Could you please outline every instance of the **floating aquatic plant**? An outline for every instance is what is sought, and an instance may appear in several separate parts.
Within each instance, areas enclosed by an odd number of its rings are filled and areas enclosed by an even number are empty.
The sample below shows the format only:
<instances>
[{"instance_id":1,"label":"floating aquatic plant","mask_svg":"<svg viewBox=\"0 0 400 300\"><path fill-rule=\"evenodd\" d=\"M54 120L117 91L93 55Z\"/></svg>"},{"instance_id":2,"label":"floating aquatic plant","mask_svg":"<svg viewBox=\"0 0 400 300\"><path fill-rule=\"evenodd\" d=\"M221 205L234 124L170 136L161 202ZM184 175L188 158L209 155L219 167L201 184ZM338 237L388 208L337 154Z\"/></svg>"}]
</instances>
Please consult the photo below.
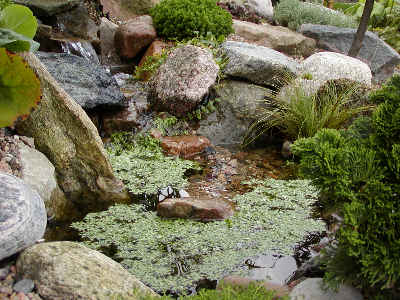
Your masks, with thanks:
<instances>
[{"instance_id":1,"label":"floating aquatic plant","mask_svg":"<svg viewBox=\"0 0 400 300\"><path fill-rule=\"evenodd\" d=\"M286 181L269 179L264 181L252 181L247 183L256 185L253 191L234 197L238 210L229 222L216 222L202 223L190 220L177 219L173 220L159 218L155 212L148 211L141 205L119 205L110 207L108 211L88 214L82 222L74 223L73 227L78 229L87 246L103 252L119 262L140 280L158 292L174 291L180 293L196 285L196 281L206 278L211 280L218 279L228 274L240 274L246 271L242 267L245 259L260 253L271 252L287 255L292 254L294 245L305 237L308 232L324 231L324 222L309 218L310 207L316 199L317 191L307 181L301 180Z\"/></svg>"}]
</instances>

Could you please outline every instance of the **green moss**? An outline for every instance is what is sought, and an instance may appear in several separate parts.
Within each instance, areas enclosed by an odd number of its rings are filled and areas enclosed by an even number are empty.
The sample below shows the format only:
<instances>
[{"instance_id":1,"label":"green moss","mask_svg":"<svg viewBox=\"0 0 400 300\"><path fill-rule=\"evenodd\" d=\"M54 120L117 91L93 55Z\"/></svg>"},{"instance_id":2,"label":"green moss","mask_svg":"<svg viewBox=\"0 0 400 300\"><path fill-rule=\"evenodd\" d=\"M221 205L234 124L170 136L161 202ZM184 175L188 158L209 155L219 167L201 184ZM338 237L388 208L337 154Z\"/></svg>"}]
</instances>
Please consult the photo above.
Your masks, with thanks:
<instances>
[{"instance_id":1,"label":"green moss","mask_svg":"<svg viewBox=\"0 0 400 300\"><path fill-rule=\"evenodd\" d=\"M310 186L307 180L281 181L269 179L264 181L253 181L248 183L257 185L253 191L246 194L237 196L233 199L237 204L238 212L227 222L216 222L202 223L189 220L166 220L158 218L155 212L147 211L140 205L127 206L123 205L113 206L107 211L87 215L82 222L74 223L73 227L79 230L81 236L89 247L102 251L118 261L140 280L158 292L172 291L183 292L188 288L195 286L196 281L204 278L219 279L228 274L240 274L247 271L242 268L245 258L270 251L282 254L291 254L293 245L302 240L308 232L325 230L322 221L314 220L309 217L310 206L318 196L316 190Z\"/></svg>"}]
</instances>

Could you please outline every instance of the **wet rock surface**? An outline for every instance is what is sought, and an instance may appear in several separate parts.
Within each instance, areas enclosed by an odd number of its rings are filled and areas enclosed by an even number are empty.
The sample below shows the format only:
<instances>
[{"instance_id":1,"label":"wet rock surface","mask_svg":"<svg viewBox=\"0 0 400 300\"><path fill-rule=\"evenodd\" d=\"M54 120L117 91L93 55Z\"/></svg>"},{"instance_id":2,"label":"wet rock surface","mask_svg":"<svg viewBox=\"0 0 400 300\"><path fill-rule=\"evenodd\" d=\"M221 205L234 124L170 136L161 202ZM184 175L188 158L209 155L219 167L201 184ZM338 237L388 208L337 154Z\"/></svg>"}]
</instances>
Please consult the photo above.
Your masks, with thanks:
<instances>
[{"instance_id":1,"label":"wet rock surface","mask_svg":"<svg viewBox=\"0 0 400 300\"><path fill-rule=\"evenodd\" d=\"M35 14L36 16L43 17L47 17L52 16L59 13L67 11L76 6L81 2L78 0L16 0L12 2L15 2L16 4L20 4L28 6Z\"/></svg>"},{"instance_id":2,"label":"wet rock surface","mask_svg":"<svg viewBox=\"0 0 400 300\"><path fill-rule=\"evenodd\" d=\"M234 204L226 199L216 198L198 198L187 197L183 198L178 198L166 199L157 205L157 212L159 216L167 218L176 218L191 219L201 221L218 221L223 220L232 216L234 212Z\"/></svg>"},{"instance_id":3,"label":"wet rock surface","mask_svg":"<svg viewBox=\"0 0 400 300\"><path fill-rule=\"evenodd\" d=\"M92 63L81 57L64 53L51 53L37 52L36 55L45 66L48 71L57 81L64 90L80 105L85 109L123 107L125 103L125 98L121 93L115 79L108 73L104 67Z\"/></svg>"},{"instance_id":4,"label":"wet rock surface","mask_svg":"<svg viewBox=\"0 0 400 300\"><path fill-rule=\"evenodd\" d=\"M197 155L201 154L207 147L212 146L210 142L207 138L200 136L171 136L167 137L160 137L161 146L167 155L173 155L178 156L185 159L189 159L193 158Z\"/></svg>"}]
</instances>

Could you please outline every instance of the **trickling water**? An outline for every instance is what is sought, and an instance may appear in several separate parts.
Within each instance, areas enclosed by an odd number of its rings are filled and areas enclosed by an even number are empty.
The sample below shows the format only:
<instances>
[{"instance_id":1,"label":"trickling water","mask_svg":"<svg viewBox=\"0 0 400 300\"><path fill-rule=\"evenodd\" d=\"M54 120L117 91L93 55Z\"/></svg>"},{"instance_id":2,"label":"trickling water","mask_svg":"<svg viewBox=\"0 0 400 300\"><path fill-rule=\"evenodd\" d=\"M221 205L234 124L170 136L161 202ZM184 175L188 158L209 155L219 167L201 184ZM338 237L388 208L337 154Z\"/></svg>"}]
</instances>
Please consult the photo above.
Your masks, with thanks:
<instances>
[{"instance_id":1,"label":"trickling water","mask_svg":"<svg viewBox=\"0 0 400 300\"><path fill-rule=\"evenodd\" d=\"M99 59L95 51L90 42L83 40L71 40L67 39L62 41L61 42L62 51L65 53L77 55L83 57L88 60L97 64L101 64L100 63Z\"/></svg>"}]
</instances>

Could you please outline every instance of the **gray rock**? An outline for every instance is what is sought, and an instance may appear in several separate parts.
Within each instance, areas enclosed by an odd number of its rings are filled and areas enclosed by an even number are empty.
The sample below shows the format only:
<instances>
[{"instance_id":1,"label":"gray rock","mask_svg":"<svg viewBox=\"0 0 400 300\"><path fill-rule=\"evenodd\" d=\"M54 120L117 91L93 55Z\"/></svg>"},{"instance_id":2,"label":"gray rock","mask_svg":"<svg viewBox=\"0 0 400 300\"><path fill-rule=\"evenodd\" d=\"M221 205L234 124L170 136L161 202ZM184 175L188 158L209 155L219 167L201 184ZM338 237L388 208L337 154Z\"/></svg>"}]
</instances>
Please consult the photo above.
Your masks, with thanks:
<instances>
[{"instance_id":1,"label":"gray rock","mask_svg":"<svg viewBox=\"0 0 400 300\"><path fill-rule=\"evenodd\" d=\"M365 84L371 86L372 75L369 66L360 60L339 53L331 52L320 52L310 56L300 64L300 70L301 74L308 74L312 76L312 79L317 80L324 84L327 80L340 79L349 79L353 81Z\"/></svg>"},{"instance_id":2,"label":"gray rock","mask_svg":"<svg viewBox=\"0 0 400 300\"><path fill-rule=\"evenodd\" d=\"M76 6L81 2L78 0L14 0L13 2L17 4L26 5L34 12L35 16L42 17L48 17L62 12L67 11Z\"/></svg>"},{"instance_id":3,"label":"gray rock","mask_svg":"<svg viewBox=\"0 0 400 300\"><path fill-rule=\"evenodd\" d=\"M95 41L99 43L98 34L99 26L92 20L85 5L82 1L78 6L72 9L61 14L56 14L56 23L60 29L61 32L77 37L85 39L91 42Z\"/></svg>"},{"instance_id":4,"label":"gray rock","mask_svg":"<svg viewBox=\"0 0 400 300\"><path fill-rule=\"evenodd\" d=\"M257 24L250 22L235 20L233 20L233 26L236 35L243 37L244 39L260 46L267 47L288 55L299 55L307 57L314 53L316 46L316 41L299 33L293 31L288 28L281 26L273 26L267 23Z\"/></svg>"},{"instance_id":5,"label":"gray rock","mask_svg":"<svg viewBox=\"0 0 400 300\"><path fill-rule=\"evenodd\" d=\"M320 278L309 278L295 286L289 295L291 300L306 300L310 299L315 300L363 300L363 297L359 291L351 286L345 285L340 285L338 292L335 292L331 290L324 290L322 284L324 279Z\"/></svg>"},{"instance_id":6,"label":"gray rock","mask_svg":"<svg viewBox=\"0 0 400 300\"><path fill-rule=\"evenodd\" d=\"M249 8L255 12L258 15L262 17L272 21L273 17L273 10L272 1L270 0L247 0L247 4Z\"/></svg>"},{"instance_id":7,"label":"gray rock","mask_svg":"<svg viewBox=\"0 0 400 300\"><path fill-rule=\"evenodd\" d=\"M27 119L17 124L18 129L21 134L34 138L36 147L41 152L50 160L56 169L58 184L75 208L82 214L103 209L117 202L129 202L130 198L120 181L115 178L100 137L96 128L82 108L61 88L39 60L33 53L24 53L23 56L30 67L34 69L40 81L42 90L42 98L38 108L33 111Z\"/></svg>"},{"instance_id":8,"label":"gray rock","mask_svg":"<svg viewBox=\"0 0 400 300\"><path fill-rule=\"evenodd\" d=\"M197 134L207 137L213 145L225 145L240 144L244 137L251 122L255 121L259 115L263 113L267 107L263 100L269 94L268 90L262 87L244 82L228 80L224 80L215 87L217 96L221 101L216 105L217 110L200 121L200 126L197 131Z\"/></svg>"},{"instance_id":9,"label":"gray rock","mask_svg":"<svg viewBox=\"0 0 400 300\"><path fill-rule=\"evenodd\" d=\"M101 63L105 65L120 65L121 61L114 45L114 37L117 30L118 26L106 18L102 17L101 20L100 29L99 27L100 32L100 36L101 58Z\"/></svg>"},{"instance_id":10,"label":"gray rock","mask_svg":"<svg viewBox=\"0 0 400 300\"><path fill-rule=\"evenodd\" d=\"M275 263L270 267L259 267L251 269L249 273L249 279L254 280L267 280L271 283L278 284L276 285L285 286L286 282L292 275L296 271L297 267L295 259L291 256L285 256L275 261Z\"/></svg>"},{"instance_id":11,"label":"gray rock","mask_svg":"<svg viewBox=\"0 0 400 300\"><path fill-rule=\"evenodd\" d=\"M76 215L72 203L67 199L62 191L57 184L55 168L47 158L45 155L35 149L28 146L23 143L18 144L23 171L22 179L34 189L40 196L44 202L48 216L52 216L55 220L60 221L71 219L71 215Z\"/></svg>"},{"instance_id":12,"label":"gray rock","mask_svg":"<svg viewBox=\"0 0 400 300\"><path fill-rule=\"evenodd\" d=\"M69 242L53 242L51 243L43 243L35 245L22 252L17 261L17 267L19 275L23 278L31 278L35 283L38 293L46 300L83 299L88 299L105 300L129 297L133 300L138 298L133 296L133 290L135 289L155 295L155 293L129 273L119 264L101 253L85 247L77 243Z\"/></svg>"},{"instance_id":13,"label":"gray rock","mask_svg":"<svg viewBox=\"0 0 400 300\"><path fill-rule=\"evenodd\" d=\"M38 193L20 179L8 174L0 173L0 261L4 258L8 257L20 251L25 248L30 246L43 237L46 228L47 218L45 207L43 202Z\"/></svg>"},{"instance_id":14,"label":"gray rock","mask_svg":"<svg viewBox=\"0 0 400 300\"><path fill-rule=\"evenodd\" d=\"M294 60L277 51L265 47L239 42L228 41L221 45L221 51L227 56L229 60L224 70L223 70L226 75L247 80L256 84L269 86L276 84L276 81L289 74L294 75L298 74L298 63Z\"/></svg>"},{"instance_id":15,"label":"gray rock","mask_svg":"<svg viewBox=\"0 0 400 300\"><path fill-rule=\"evenodd\" d=\"M374 82L381 82L392 76L394 69L400 62L400 55L392 48L372 32L367 31L363 41L363 43L358 56L359 59L365 62L370 66L373 76ZM329 51L339 52L347 54L351 46L356 30L357 29L345 28L341 28L333 26L323 25L304 24L299 28L299 32L309 37L316 39L318 47Z\"/></svg>"},{"instance_id":16,"label":"gray rock","mask_svg":"<svg viewBox=\"0 0 400 300\"><path fill-rule=\"evenodd\" d=\"M157 72L152 78L152 103L157 110L165 110L170 113L177 116L184 116L195 108L203 99L208 93L210 87L215 83L219 69L219 67L214 61L212 54L208 51L204 49L190 45L187 45L174 50L160 67Z\"/></svg>"},{"instance_id":17,"label":"gray rock","mask_svg":"<svg viewBox=\"0 0 400 300\"><path fill-rule=\"evenodd\" d=\"M85 109L92 109L98 107L124 107L125 99L120 91L117 83L113 77L108 73L104 67L92 63L81 57L64 53L51 53L37 52L36 54L40 60L46 67L48 71L60 84L63 89L80 105Z\"/></svg>"},{"instance_id":18,"label":"gray rock","mask_svg":"<svg viewBox=\"0 0 400 300\"><path fill-rule=\"evenodd\" d=\"M14 284L13 289L16 292L20 292L26 294L27 294L33 291L34 287L35 286L33 281L30 279L24 279L19 281Z\"/></svg>"}]
</instances>

